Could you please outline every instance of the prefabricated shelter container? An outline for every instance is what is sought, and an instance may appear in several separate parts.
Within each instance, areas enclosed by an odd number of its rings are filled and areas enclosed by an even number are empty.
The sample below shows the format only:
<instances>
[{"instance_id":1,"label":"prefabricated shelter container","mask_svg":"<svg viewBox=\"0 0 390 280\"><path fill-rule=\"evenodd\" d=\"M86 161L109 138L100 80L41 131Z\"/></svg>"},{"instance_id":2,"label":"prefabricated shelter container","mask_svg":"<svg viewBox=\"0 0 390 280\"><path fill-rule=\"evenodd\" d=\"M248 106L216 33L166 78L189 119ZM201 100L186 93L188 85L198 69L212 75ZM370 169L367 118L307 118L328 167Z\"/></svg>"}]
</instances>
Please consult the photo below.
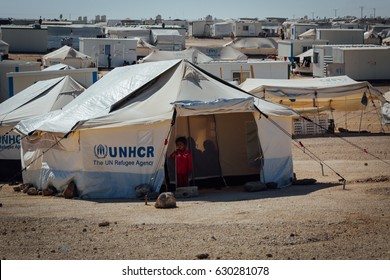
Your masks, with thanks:
<instances>
[{"instance_id":1,"label":"prefabricated shelter container","mask_svg":"<svg viewBox=\"0 0 390 280\"><path fill-rule=\"evenodd\" d=\"M138 39L112 38L80 38L80 52L81 52L89 56L94 59L96 67L105 67L111 68L115 67L122 66L127 63L130 64L135 63L137 59L137 52L136 54Z\"/></svg>"},{"instance_id":2,"label":"prefabricated shelter container","mask_svg":"<svg viewBox=\"0 0 390 280\"><path fill-rule=\"evenodd\" d=\"M199 64L198 66L208 72L221 79L229 82L234 81L238 84L242 83L248 78L255 78L278 79L289 79L289 63L284 61L275 61L251 60L246 61L218 61L207 63Z\"/></svg>"},{"instance_id":3,"label":"prefabricated shelter container","mask_svg":"<svg viewBox=\"0 0 390 280\"><path fill-rule=\"evenodd\" d=\"M21 175L20 146L20 135L14 130L14 126L22 120L31 119L41 114L60 109L80 94L86 89L68 76L42 81L39 81L15 95L0 104L0 181L5 182L10 179L19 179Z\"/></svg>"},{"instance_id":4,"label":"prefabricated shelter container","mask_svg":"<svg viewBox=\"0 0 390 280\"><path fill-rule=\"evenodd\" d=\"M313 23L308 24L302 23L292 23L289 30L290 34L286 34L288 39L294 40L299 38L299 34L300 35L305 32L306 32L311 29L316 29L318 25Z\"/></svg>"},{"instance_id":5,"label":"prefabricated shelter container","mask_svg":"<svg viewBox=\"0 0 390 280\"><path fill-rule=\"evenodd\" d=\"M216 38L221 38L231 36L233 29L234 22L232 21L226 21L224 22L218 22L214 23L211 27L211 37Z\"/></svg>"},{"instance_id":6,"label":"prefabricated shelter container","mask_svg":"<svg viewBox=\"0 0 390 280\"><path fill-rule=\"evenodd\" d=\"M39 71L17 72L11 72L6 74L9 86L8 91L9 97L17 94L21 91L35 83L42 80L46 80L65 76L69 76L84 87L87 88L98 80L98 68L82 68L80 69L73 69L53 70Z\"/></svg>"},{"instance_id":7,"label":"prefabricated shelter container","mask_svg":"<svg viewBox=\"0 0 390 280\"><path fill-rule=\"evenodd\" d=\"M376 79L382 79L379 77L385 77L389 71L382 69L383 65L384 64L388 63L387 51L388 47L383 47L372 45L319 45L313 47L313 77L321 77L347 75L356 80L370 80L371 78Z\"/></svg>"},{"instance_id":8,"label":"prefabricated shelter container","mask_svg":"<svg viewBox=\"0 0 390 280\"><path fill-rule=\"evenodd\" d=\"M316 32L316 39L321 40L327 40L329 45L344 44L364 44L364 30L362 29L317 29Z\"/></svg>"},{"instance_id":9,"label":"prefabricated shelter container","mask_svg":"<svg viewBox=\"0 0 390 280\"><path fill-rule=\"evenodd\" d=\"M198 20L200 21L191 21L189 24L189 26L188 35L192 37L198 37L202 38L206 37L207 38L211 37L211 32L212 26L214 22L210 21L202 20Z\"/></svg>"},{"instance_id":10,"label":"prefabricated shelter container","mask_svg":"<svg viewBox=\"0 0 390 280\"><path fill-rule=\"evenodd\" d=\"M185 38L183 38L182 34L181 36L178 30L174 29L164 29L160 28L162 29L151 29L151 43L159 49L165 51L180 51L184 49L185 47ZM183 47L183 43L184 41L184 45Z\"/></svg>"},{"instance_id":11,"label":"prefabricated shelter container","mask_svg":"<svg viewBox=\"0 0 390 280\"><path fill-rule=\"evenodd\" d=\"M151 43L150 36L151 32L150 29L143 27L135 27L122 26L118 27L105 27L105 33L108 38L127 38L131 39L138 38L147 43Z\"/></svg>"},{"instance_id":12,"label":"prefabricated shelter container","mask_svg":"<svg viewBox=\"0 0 390 280\"><path fill-rule=\"evenodd\" d=\"M24 62L8 60L3 60L5 61L0 61L0 102L2 102L11 96L13 96L9 94L9 85L7 75L7 73L14 72L36 71L40 71L41 69L41 63L37 62Z\"/></svg>"},{"instance_id":13,"label":"prefabricated shelter container","mask_svg":"<svg viewBox=\"0 0 390 280\"><path fill-rule=\"evenodd\" d=\"M170 60L115 68L60 111L53 114L43 115L37 120L20 122L16 127L25 137L22 141L22 166L28 166L23 175L24 182L34 184L40 189L45 189L50 185L61 191L73 180L81 197L92 198L136 197L136 187L148 185L151 191L159 192L164 180L174 184L176 180L174 162L167 157L175 150L176 136L186 137L193 155L193 178L197 184L205 179L218 178L230 182L239 178L241 183L253 180L276 183L278 187L290 185L293 175L291 145L291 139L284 131L291 131L291 117L297 114L288 107L268 102L254 97L236 87L211 76L206 72L185 60ZM61 143L54 149L44 149L45 144L50 139ZM40 155L39 160L33 160Z\"/></svg>"},{"instance_id":14,"label":"prefabricated shelter container","mask_svg":"<svg viewBox=\"0 0 390 280\"><path fill-rule=\"evenodd\" d=\"M312 49L314 45L323 45L328 44L326 40L304 39L301 40L279 40L277 41L278 45L277 54L279 58L287 58L291 61L293 61L296 56L309 50L310 49Z\"/></svg>"},{"instance_id":15,"label":"prefabricated shelter container","mask_svg":"<svg viewBox=\"0 0 390 280\"><path fill-rule=\"evenodd\" d=\"M9 51L13 53L46 53L48 48L47 49L48 37L48 31L46 27L42 27L38 25L33 27L29 26L1 26L2 34L2 40L6 41L10 46Z\"/></svg>"},{"instance_id":16,"label":"prefabricated shelter container","mask_svg":"<svg viewBox=\"0 0 390 280\"><path fill-rule=\"evenodd\" d=\"M77 69L80 68L86 68L94 66L94 62L91 57L78 51L71 47L67 46L64 46L52 52L47 54L42 57L43 66L48 67L57 64L65 64L73 67Z\"/></svg>"},{"instance_id":17,"label":"prefabricated shelter container","mask_svg":"<svg viewBox=\"0 0 390 280\"><path fill-rule=\"evenodd\" d=\"M263 32L262 27L262 22L256 21L234 21L232 24L232 31L235 37L256 37L260 36Z\"/></svg>"},{"instance_id":18,"label":"prefabricated shelter container","mask_svg":"<svg viewBox=\"0 0 390 280\"><path fill-rule=\"evenodd\" d=\"M95 38L104 36L104 31L102 27L98 25L88 24L69 24L65 25L44 25L48 31L48 50L58 49L62 47L65 39L71 41L70 46L75 49L79 51L79 38Z\"/></svg>"},{"instance_id":19,"label":"prefabricated shelter container","mask_svg":"<svg viewBox=\"0 0 390 280\"><path fill-rule=\"evenodd\" d=\"M390 61L390 47L341 47L333 49L333 63L342 66L346 75L356 80L390 80L390 73L389 69ZM328 72L328 76L335 75L335 73Z\"/></svg>"}]
</instances>

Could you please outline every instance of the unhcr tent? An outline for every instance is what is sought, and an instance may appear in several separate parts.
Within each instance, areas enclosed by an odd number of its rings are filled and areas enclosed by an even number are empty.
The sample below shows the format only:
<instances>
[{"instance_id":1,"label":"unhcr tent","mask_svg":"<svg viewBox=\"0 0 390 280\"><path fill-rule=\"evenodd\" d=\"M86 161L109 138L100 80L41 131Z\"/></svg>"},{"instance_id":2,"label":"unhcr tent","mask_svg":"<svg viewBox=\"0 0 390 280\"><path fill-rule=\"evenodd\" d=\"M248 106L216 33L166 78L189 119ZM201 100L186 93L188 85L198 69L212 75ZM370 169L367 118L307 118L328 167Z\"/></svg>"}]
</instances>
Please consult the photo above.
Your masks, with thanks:
<instances>
[{"instance_id":1,"label":"unhcr tent","mask_svg":"<svg viewBox=\"0 0 390 280\"><path fill-rule=\"evenodd\" d=\"M59 63L58 63L43 69L42 71L51 71L60 70L64 70L77 69L73 67L65 64Z\"/></svg>"},{"instance_id":2,"label":"unhcr tent","mask_svg":"<svg viewBox=\"0 0 390 280\"><path fill-rule=\"evenodd\" d=\"M225 46L230 46L234 48L247 55L273 55L277 54L278 45L277 44L275 40L271 38L266 38L251 37L247 38L238 38L224 45Z\"/></svg>"},{"instance_id":3,"label":"unhcr tent","mask_svg":"<svg viewBox=\"0 0 390 280\"><path fill-rule=\"evenodd\" d=\"M68 46L63 46L63 47L43 56L42 59L43 65L46 67L61 63L71 66L78 69L81 68L87 68L93 66L93 59L89 56L78 51Z\"/></svg>"},{"instance_id":4,"label":"unhcr tent","mask_svg":"<svg viewBox=\"0 0 390 280\"><path fill-rule=\"evenodd\" d=\"M166 61L146 63L116 68L86 90L84 94L63 108L61 112L29 121L21 121L16 128L24 135L30 135L23 139L23 165L28 169L23 174L24 183L32 183L40 188L47 188L50 184L62 191L70 181L74 181L81 197L92 198L136 197L136 186L147 184L155 191L159 191L164 181L175 182L175 167L165 156L175 149L174 141L177 136L186 136L194 159L193 178L196 184L204 178L244 179L256 179L265 182L275 182L280 187L289 185L293 174L290 137L284 134L283 130L291 131L291 116L296 113L287 107L255 98L234 86L209 75L208 73L185 60ZM50 143L59 142L55 148L50 149ZM169 176L164 176L164 165Z\"/></svg>"},{"instance_id":5,"label":"unhcr tent","mask_svg":"<svg viewBox=\"0 0 390 280\"><path fill-rule=\"evenodd\" d=\"M315 113L327 110L354 111L358 110L362 108L362 102L365 103L365 99L372 99L379 100L384 105L387 103L381 92L373 87L369 82L365 81L358 82L346 76L333 77L310 79L293 79L289 80L271 79L248 79L240 85L240 88L257 96L264 99L291 107L302 113ZM385 119L389 119L390 115L383 114L383 123L390 123Z\"/></svg>"},{"instance_id":6,"label":"unhcr tent","mask_svg":"<svg viewBox=\"0 0 390 280\"><path fill-rule=\"evenodd\" d=\"M20 135L13 130L14 126L20 121L30 119L47 112L60 109L84 91L84 88L69 76L48 80L40 81L34 84L3 102L0 105L0 177L2 180L9 179L12 175L21 172L20 155Z\"/></svg>"},{"instance_id":7,"label":"unhcr tent","mask_svg":"<svg viewBox=\"0 0 390 280\"><path fill-rule=\"evenodd\" d=\"M230 46L226 46L222 47L194 47L199 50L203 53L212 58L215 60L229 61L234 60L234 61L239 60L247 60L248 58L247 56L242 53L238 50Z\"/></svg>"},{"instance_id":8,"label":"unhcr tent","mask_svg":"<svg viewBox=\"0 0 390 280\"><path fill-rule=\"evenodd\" d=\"M207 63L212 61L213 59L204 54L198 50L193 48L191 48L181 51L157 51L159 50L154 51L142 59L141 62L152 62L157 61L168 60L185 59L195 64L200 63Z\"/></svg>"}]
</instances>

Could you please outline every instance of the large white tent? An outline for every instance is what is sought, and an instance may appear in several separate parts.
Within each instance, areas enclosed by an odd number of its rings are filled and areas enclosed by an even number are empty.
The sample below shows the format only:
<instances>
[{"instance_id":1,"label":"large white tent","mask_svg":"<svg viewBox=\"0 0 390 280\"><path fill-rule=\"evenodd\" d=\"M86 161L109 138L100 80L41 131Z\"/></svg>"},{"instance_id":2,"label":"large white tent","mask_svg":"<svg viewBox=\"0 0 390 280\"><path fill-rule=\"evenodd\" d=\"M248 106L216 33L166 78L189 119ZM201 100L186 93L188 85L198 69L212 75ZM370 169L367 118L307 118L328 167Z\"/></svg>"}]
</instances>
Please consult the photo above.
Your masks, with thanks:
<instances>
[{"instance_id":1,"label":"large white tent","mask_svg":"<svg viewBox=\"0 0 390 280\"><path fill-rule=\"evenodd\" d=\"M27 120L44 113L60 109L81 94L86 89L68 76L47 80L39 81L22 91L6 100L0 104L0 158L1 172L0 177L7 180L13 173L21 171L20 164L20 135L13 131L14 126L22 120Z\"/></svg>"},{"instance_id":2,"label":"large white tent","mask_svg":"<svg viewBox=\"0 0 390 280\"><path fill-rule=\"evenodd\" d=\"M43 65L46 67L61 63L61 64L65 64L73 67L77 69L81 68L85 68L92 67L94 62L91 57L76 50L66 45L54 51L43 56L42 59Z\"/></svg>"},{"instance_id":3,"label":"large white tent","mask_svg":"<svg viewBox=\"0 0 390 280\"><path fill-rule=\"evenodd\" d=\"M195 181L207 178L255 178L264 182L276 182L279 188L290 184L293 173L290 136L285 134L285 130L291 131L291 117L297 113L285 106L268 102L254 97L236 87L209 75L208 73L185 60L169 60L116 68L90 87L78 98L59 111L30 120L20 122L16 128L24 135L30 135L23 139L23 164L27 169L23 176L24 182L36 184L40 189L52 185L62 191L70 181L74 181L82 198L95 198L136 197L135 188L142 184L149 184L155 191L159 191L164 180L164 165L167 165L170 181L174 181L174 170L165 155L173 151L175 136L186 136L189 140L189 144L194 160L194 168L193 172ZM60 143L51 149L51 144Z\"/></svg>"}]
</instances>

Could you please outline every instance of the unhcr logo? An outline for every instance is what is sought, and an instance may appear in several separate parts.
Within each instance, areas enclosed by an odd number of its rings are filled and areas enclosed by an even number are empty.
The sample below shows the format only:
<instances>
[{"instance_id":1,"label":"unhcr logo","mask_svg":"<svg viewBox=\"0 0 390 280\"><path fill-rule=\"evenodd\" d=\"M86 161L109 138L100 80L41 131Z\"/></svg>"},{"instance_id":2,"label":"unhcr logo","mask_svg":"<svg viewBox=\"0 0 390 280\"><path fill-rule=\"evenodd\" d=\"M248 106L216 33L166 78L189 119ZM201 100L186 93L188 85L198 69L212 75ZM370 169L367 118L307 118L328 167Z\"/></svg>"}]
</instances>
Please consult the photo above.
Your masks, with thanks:
<instances>
[{"instance_id":1,"label":"unhcr logo","mask_svg":"<svg viewBox=\"0 0 390 280\"><path fill-rule=\"evenodd\" d=\"M107 145L99 144L100 145L95 145L94 148L94 153L96 157L100 159L105 158L107 157L108 151Z\"/></svg>"}]
</instances>

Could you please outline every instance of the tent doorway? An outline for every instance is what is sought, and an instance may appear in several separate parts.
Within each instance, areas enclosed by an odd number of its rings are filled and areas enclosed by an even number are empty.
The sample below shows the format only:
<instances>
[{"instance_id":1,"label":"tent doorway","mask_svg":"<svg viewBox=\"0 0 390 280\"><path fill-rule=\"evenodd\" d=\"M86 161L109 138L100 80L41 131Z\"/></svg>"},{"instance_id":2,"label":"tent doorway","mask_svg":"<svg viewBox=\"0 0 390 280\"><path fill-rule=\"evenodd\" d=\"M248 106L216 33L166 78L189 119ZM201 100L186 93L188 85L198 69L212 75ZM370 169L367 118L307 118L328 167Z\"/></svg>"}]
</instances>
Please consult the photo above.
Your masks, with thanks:
<instances>
[{"instance_id":1,"label":"tent doorway","mask_svg":"<svg viewBox=\"0 0 390 280\"><path fill-rule=\"evenodd\" d=\"M187 139L187 147L192 155L193 163L193 170L190 184L200 187L218 187L228 185L240 185L246 182L260 179L260 172L263 165L263 158L258 133L257 126L252 113L235 113L227 114L203 115L177 118L175 126L172 131L167 152L167 161L168 175L171 184L175 184L175 162L169 159L169 155L175 148L175 139L184 135Z\"/></svg>"}]
</instances>

